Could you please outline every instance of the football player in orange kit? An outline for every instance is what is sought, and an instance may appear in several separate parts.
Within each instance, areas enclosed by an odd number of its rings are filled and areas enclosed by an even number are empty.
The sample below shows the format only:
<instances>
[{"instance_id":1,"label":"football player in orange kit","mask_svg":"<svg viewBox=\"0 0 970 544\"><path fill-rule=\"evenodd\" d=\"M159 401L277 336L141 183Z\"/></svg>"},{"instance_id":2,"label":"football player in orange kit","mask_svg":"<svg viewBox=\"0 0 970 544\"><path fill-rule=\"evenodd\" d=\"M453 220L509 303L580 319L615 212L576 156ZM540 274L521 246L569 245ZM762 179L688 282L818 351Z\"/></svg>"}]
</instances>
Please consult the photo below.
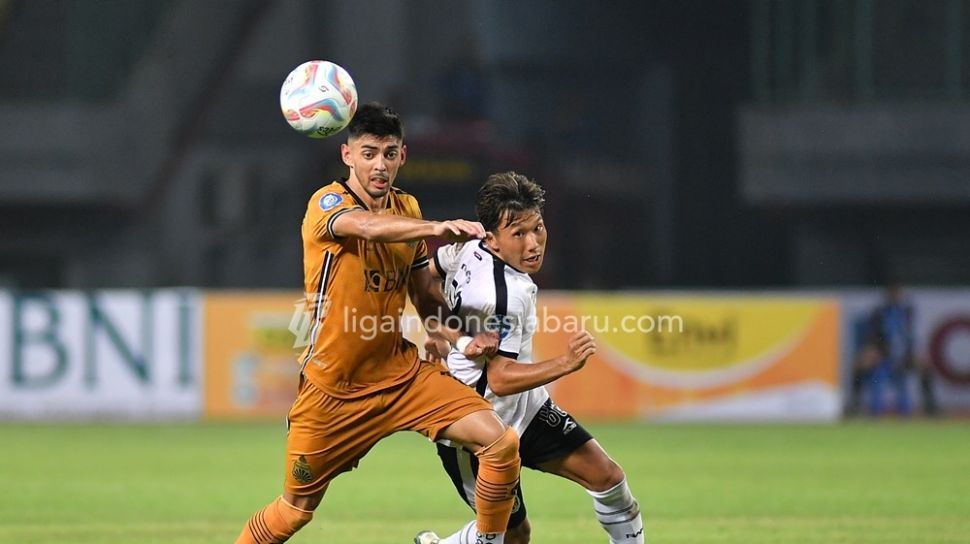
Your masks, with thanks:
<instances>
[{"instance_id":1,"label":"football player in orange kit","mask_svg":"<svg viewBox=\"0 0 970 544\"><path fill-rule=\"evenodd\" d=\"M305 288L312 316L309 344L303 354L298 396L289 412L284 493L251 517L236 544L283 543L310 521L332 478L356 467L359 460L381 439L400 430L416 430L432 440L447 439L463 445L477 456L480 466L476 487L477 528L484 542L502 544L519 475L518 436L493 413L491 405L473 390L451 377L443 366L419 359L416 347L404 339L398 324L408 294L433 337L443 339L472 357L496 352L498 337L487 333L471 338L440 323L448 312L437 283L429 272L426 236L440 236L454 242L485 237L481 223L459 220L439 222L423 220L415 198L392 186L398 171L406 159L402 123L395 112L379 104L361 106L348 127L348 141L341 146L342 159L349 169L348 178L322 187L311 197L303 224Z\"/></svg>"}]
</instances>

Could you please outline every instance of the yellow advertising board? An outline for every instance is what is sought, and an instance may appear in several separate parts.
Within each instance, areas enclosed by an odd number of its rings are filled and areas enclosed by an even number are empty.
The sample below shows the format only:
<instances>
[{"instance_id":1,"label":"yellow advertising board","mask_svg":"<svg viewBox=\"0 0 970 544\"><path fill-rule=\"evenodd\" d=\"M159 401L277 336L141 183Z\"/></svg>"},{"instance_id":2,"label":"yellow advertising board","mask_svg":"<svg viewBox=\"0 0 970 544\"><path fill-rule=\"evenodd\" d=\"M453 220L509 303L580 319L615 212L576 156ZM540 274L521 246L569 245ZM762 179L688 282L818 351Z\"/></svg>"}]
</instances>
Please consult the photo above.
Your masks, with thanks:
<instances>
[{"instance_id":1,"label":"yellow advertising board","mask_svg":"<svg viewBox=\"0 0 970 544\"><path fill-rule=\"evenodd\" d=\"M632 294L553 294L539 297L533 358L541 360L562 354L573 331L582 325L598 339L598 352L581 371L549 385L555 400L581 418L632 418L768 420L829 420L837 417L839 409L838 376L839 309L835 300L788 297L734 296L659 296Z\"/></svg>"},{"instance_id":2,"label":"yellow advertising board","mask_svg":"<svg viewBox=\"0 0 970 544\"><path fill-rule=\"evenodd\" d=\"M298 360L304 348L297 338L303 338L308 328L301 292L210 292L204 296L204 417L216 419L244 419L284 417L296 395L300 366ZM406 336L420 346L423 341L419 320L410 304L404 316Z\"/></svg>"},{"instance_id":3,"label":"yellow advertising board","mask_svg":"<svg viewBox=\"0 0 970 544\"><path fill-rule=\"evenodd\" d=\"M304 317L302 295L298 292L215 292L206 294L204 301L204 345L205 367L204 394L204 416L211 418L225 419L284 416L295 398L298 383L299 369L298 358L303 349L297 343L293 330Z\"/></svg>"},{"instance_id":4,"label":"yellow advertising board","mask_svg":"<svg viewBox=\"0 0 970 544\"><path fill-rule=\"evenodd\" d=\"M556 293L539 296L532 359L539 361L563 354L570 336L580 327L591 331L598 340L598 353L578 372L548 385L556 401L582 419L664 418L669 419L770 419L825 420L837 417L839 405L838 372L839 311L837 301L791 297L727 296L658 296L643 294L612 294ZM284 416L295 396L302 346L295 340L306 327L300 292L215 292L204 296L205 416L222 419ZM404 324L407 338L421 347L424 334L410 306Z\"/></svg>"}]
</instances>

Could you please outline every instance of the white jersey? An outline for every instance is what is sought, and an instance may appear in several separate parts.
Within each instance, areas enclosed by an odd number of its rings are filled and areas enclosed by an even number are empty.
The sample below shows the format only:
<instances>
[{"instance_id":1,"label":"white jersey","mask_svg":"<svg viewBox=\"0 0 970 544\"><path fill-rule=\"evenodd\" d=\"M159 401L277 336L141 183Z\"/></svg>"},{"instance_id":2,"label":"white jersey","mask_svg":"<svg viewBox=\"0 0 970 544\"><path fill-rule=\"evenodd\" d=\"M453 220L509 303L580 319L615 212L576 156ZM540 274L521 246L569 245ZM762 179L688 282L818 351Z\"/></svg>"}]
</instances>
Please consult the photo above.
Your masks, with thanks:
<instances>
[{"instance_id":1,"label":"white jersey","mask_svg":"<svg viewBox=\"0 0 970 544\"><path fill-rule=\"evenodd\" d=\"M462 331L473 336L488 330L500 332L499 354L522 363L532 363L532 341L536 320L536 299L537 287L528 274L518 271L493 254L479 240L440 247L433 255L438 272L445 276L445 296L453 315L460 318ZM447 358L447 364L452 375L464 383L476 389L486 400L490 401L500 418L521 435L550 395L542 386L527 391L502 397L495 395L488 385L487 372L483 372L487 359L483 357L471 360L453 347Z\"/></svg>"}]
</instances>

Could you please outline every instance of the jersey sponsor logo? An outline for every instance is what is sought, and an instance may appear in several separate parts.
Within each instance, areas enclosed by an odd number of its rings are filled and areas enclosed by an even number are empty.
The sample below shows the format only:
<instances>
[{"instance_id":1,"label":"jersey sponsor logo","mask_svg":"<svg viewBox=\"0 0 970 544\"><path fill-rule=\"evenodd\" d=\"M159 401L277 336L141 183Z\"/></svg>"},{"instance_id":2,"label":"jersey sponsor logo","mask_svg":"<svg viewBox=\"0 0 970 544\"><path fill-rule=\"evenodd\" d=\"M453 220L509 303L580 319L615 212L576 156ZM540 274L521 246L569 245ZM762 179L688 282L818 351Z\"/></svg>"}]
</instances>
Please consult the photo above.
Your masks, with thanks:
<instances>
[{"instance_id":1,"label":"jersey sponsor logo","mask_svg":"<svg viewBox=\"0 0 970 544\"><path fill-rule=\"evenodd\" d=\"M364 270L365 280L364 292L383 292L392 291L400 288L406 284L409 276L410 268L406 268L385 270L375 269L368 269Z\"/></svg>"},{"instance_id":2,"label":"jersey sponsor logo","mask_svg":"<svg viewBox=\"0 0 970 544\"><path fill-rule=\"evenodd\" d=\"M328 211L338 205L343 201L343 197L337 193L333 192L329 192L324 195L320 198L319 203L320 208L324 211Z\"/></svg>"},{"instance_id":3,"label":"jersey sponsor logo","mask_svg":"<svg viewBox=\"0 0 970 544\"><path fill-rule=\"evenodd\" d=\"M309 464L306 460L305 456L301 455L294 463L292 471L292 475L296 481L302 484L307 484L313 481L314 477L313 476L312 470Z\"/></svg>"},{"instance_id":4,"label":"jersey sponsor logo","mask_svg":"<svg viewBox=\"0 0 970 544\"><path fill-rule=\"evenodd\" d=\"M480 261L484 260L483 259L482 255L478 252L477 251L473 251L473 254L476 259Z\"/></svg>"}]
</instances>

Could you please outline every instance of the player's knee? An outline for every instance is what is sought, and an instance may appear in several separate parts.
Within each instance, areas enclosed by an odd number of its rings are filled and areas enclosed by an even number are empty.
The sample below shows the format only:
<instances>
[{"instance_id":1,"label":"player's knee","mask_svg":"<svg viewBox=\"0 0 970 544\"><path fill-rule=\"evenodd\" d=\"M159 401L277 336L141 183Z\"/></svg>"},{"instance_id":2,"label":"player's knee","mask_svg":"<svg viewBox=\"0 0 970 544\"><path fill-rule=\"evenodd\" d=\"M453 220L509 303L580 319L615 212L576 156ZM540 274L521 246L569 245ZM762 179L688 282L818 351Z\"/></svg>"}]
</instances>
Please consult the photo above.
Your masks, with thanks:
<instances>
[{"instance_id":1,"label":"player's knee","mask_svg":"<svg viewBox=\"0 0 970 544\"><path fill-rule=\"evenodd\" d=\"M322 491L311 495L295 495L288 492L284 492L281 498L285 503L298 510L309 511L314 511L322 501L324 494Z\"/></svg>"},{"instance_id":2,"label":"player's knee","mask_svg":"<svg viewBox=\"0 0 970 544\"><path fill-rule=\"evenodd\" d=\"M285 542L312 519L313 515L312 511L300 509L287 501L284 497L280 496L252 516L237 540L235 544L267 544L277 542Z\"/></svg>"},{"instance_id":3,"label":"player's knee","mask_svg":"<svg viewBox=\"0 0 970 544\"><path fill-rule=\"evenodd\" d=\"M278 511L280 517L288 529L294 533L310 522L313 516L313 511L300 508L290 503L282 497L279 498Z\"/></svg>"},{"instance_id":4,"label":"player's knee","mask_svg":"<svg viewBox=\"0 0 970 544\"><path fill-rule=\"evenodd\" d=\"M502 435L492 443L479 450L476 454L482 463L497 465L502 466L514 464L517 466L520 462L519 457L519 439L517 433L511 428L506 428Z\"/></svg>"},{"instance_id":5,"label":"player's knee","mask_svg":"<svg viewBox=\"0 0 970 544\"><path fill-rule=\"evenodd\" d=\"M508 530L505 536L505 544L529 544L531 536L531 526L527 518L522 523L515 527Z\"/></svg>"},{"instance_id":6,"label":"player's knee","mask_svg":"<svg viewBox=\"0 0 970 544\"><path fill-rule=\"evenodd\" d=\"M625 478L625 473L619 465L610 459L607 462L603 470L599 472L598 477L589 482L590 485L589 490L599 492L603 492L612 489L621 483Z\"/></svg>"}]
</instances>

